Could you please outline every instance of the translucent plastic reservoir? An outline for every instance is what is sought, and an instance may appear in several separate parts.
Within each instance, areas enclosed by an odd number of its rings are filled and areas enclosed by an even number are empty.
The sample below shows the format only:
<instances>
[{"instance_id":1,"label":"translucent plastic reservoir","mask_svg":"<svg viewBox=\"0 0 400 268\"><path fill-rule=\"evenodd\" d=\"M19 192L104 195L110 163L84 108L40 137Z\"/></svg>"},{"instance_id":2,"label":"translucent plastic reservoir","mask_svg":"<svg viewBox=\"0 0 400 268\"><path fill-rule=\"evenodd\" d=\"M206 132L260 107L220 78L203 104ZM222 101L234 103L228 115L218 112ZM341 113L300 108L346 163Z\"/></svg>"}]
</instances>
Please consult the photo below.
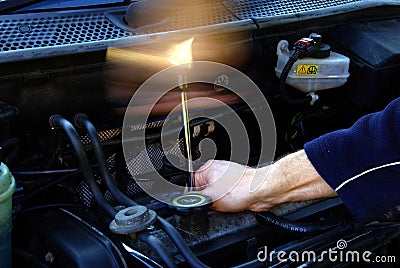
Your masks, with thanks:
<instances>
[{"instance_id":1,"label":"translucent plastic reservoir","mask_svg":"<svg viewBox=\"0 0 400 268\"><path fill-rule=\"evenodd\" d=\"M339 87L345 84L349 75L349 65L350 61L348 57L342 55L331 51L330 57L322 59L312 58L307 58L299 59L293 66L287 78L286 83L291 86L303 92L307 93L327 89ZM289 45L285 39L279 42L277 49L278 61L275 69L277 77L280 77L283 70L290 56Z\"/></svg>"},{"instance_id":2,"label":"translucent plastic reservoir","mask_svg":"<svg viewBox=\"0 0 400 268\"><path fill-rule=\"evenodd\" d=\"M16 187L14 178L10 172L5 164L0 163L0 268L11 268L11 239L12 217L12 195Z\"/></svg>"}]
</instances>

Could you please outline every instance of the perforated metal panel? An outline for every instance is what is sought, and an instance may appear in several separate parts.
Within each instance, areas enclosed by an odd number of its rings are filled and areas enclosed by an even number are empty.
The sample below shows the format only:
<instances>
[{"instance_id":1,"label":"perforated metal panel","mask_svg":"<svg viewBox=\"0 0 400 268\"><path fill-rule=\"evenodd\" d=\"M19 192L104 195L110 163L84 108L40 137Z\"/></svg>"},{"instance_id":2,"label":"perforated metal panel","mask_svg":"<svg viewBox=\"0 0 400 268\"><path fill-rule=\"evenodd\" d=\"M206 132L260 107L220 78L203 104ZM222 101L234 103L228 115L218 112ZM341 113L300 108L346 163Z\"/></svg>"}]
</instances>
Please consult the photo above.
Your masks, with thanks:
<instances>
[{"instance_id":1,"label":"perforated metal panel","mask_svg":"<svg viewBox=\"0 0 400 268\"><path fill-rule=\"evenodd\" d=\"M76 192L78 193L79 197L83 203L86 207L90 207L93 200L93 195L89 187L86 183L85 181L81 181L77 187L76 188Z\"/></svg>"},{"instance_id":2,"label":"perforated metal panel","mask_svg":"<svg viewBox=\"0 0 400 268\"><path fill-rule=\"evenodd\" d=\"M137 156L132 158L127 161L128 167L129 172L130 172L134 175L136 175L153 172L154 170L158 170L162 168L163 164L162 159L164 157L164 153L159 145L155 143L154 143L147 146L147 150L145 151L140 152ZM149 155L151 159L151 163L144 161L145 160L147 155Z\"/></svg>"},{"instance_id":3,"label":"perforated metal panel","mask_svg":"<svg viewBox=\"0 0 400 268\"><path fill-rule=\"evenodd\" d=\"M149 33L169 31L187 29L201 27L211 25L221 24L236 21L238 21L238 18L222 5L218 0L213 3L209 3L205 5L200 5L193 8L177 12L170 17L164 24L157 27L153 29L147 31L144 33Z\"/></svg>"},{"instance_id":4,"label":"perforated metal panel","mask_svg":"<svg viewBox=\"0 0 400 268\"><path fill-rule=\"evenodd\" d=\"M117 129L113 129L101 131L97 133L100 141L102 142L107 141L118 136L123 131L119 128L115 128ZM85 135L80 137L80 139L83 145L85 146L89 146L90 149L91 142L90 138L88 134Z\"/></svg>"},{"instance_id":5,"label":"perforated metal panel","mask_svg":"<svg viewBox=\"0 0 400 268\"><path fill-rule=\"evenodd\" d=\"M12 16L3 16L0 20L0 33L1 37L0 44L0 52L42 47L48 47L75 44L113 39L125 37L132 34L117 28L106 19L103 13L87 13L58 15L54 16L47 14L31 16L18 15Z\"/></svg>"},{"instance_id":6,"label":"perforated metal panel","mask_svg":"<svg viewBox=\"0 0 400 268\"><path fill-rule=\"evenodd\" d=\"M361 2L364 0L338 0L334 1L324 0L313 0L309 1L299 0L260 0L256 1L238 0L224 0L197 6L193 8L181 11L174 14L161 25L142 32L138 31L139 34L144 33L152 33L179 30L221 24L243 20L262 18L271 18L285 15L296 14L309 11L315 11L357 2Z\"/></svg>"},{"instance_id":7,"label":"perforated metal panel","mask_svg":"<svg viewBox=\"0 0 400 268\"><path fill-rule=\"evenodd\" d=\"M233 1L226 1L226 5L239 17L242 19L259 18L273 17L292 14L296 14L305 12L310 11L315 11L328 8L356 2L360 2L363 0L338 0L334 1L324 0L287 0L271 1L269 0L257 1L235 0Z\"/></svg>"},{"instance_id":8,"label":"perforated metal panel","mask_svg":"<svg viewBox=\"0 0 400 268\"><path fill-rule=\"evenodd\" d=\"M374 6L379 1L367 0L311 0L307 1L301 0L260 0L256 1L236 0L215 0L202 5L174 13L163 23L151 28L128 31L127 27L120 29L107 19L106 12L120 12L119 18L121 22L124 14L124 8L54 12L31 14L10 15L0 16L0 61L8 61L42 57L103 49L111 45L119 45L129 43L152 42L147 34L158 33L175 33L181 30L205 27L212 25L223 31L253 29L257 28L251 19L261 19L266 18L271 21L286 15L317 11L321 16L325 9L335 7L340 8L344 5L353 4L352 8L357 9ZM348 5L344 11L349 11ZM328 10L325 15L329 14Z\"/></svg>"},{"instance_id":9,"label":"perforated metal panel","mask_svg":"<svg viewBox=\"0 0 400 268\"><path fill-rule=\"evenodd\" d=\"M129 127L130 129L130 131L137 131L145 129L150 129L157 128L162 126L164 122L164 120L156 120L158 121L147 122L145 126L143 125L133 125Z\"/></svg>"}]
</instances>

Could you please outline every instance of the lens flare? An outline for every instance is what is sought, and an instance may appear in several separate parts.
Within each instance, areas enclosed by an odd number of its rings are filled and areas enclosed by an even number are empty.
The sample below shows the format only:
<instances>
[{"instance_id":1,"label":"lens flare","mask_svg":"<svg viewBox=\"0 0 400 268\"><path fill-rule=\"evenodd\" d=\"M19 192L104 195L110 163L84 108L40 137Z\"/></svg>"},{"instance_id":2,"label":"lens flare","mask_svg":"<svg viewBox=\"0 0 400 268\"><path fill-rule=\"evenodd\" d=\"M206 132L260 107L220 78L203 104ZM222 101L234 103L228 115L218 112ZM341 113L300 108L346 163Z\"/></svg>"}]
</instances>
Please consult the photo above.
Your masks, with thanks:
<instances>
[{"instance_id":1,"label":"lens flare","mask_svg":"<svg viewBox=\"0 0 400 268\"><path fill-rule=\"evenodd\" d=\"M192 52L192 46L194 39L194 37L192 37L175 46L175 47L170 50L168 59L171 64L175 65L179 65L183 64L190 63L193 61Z\"/></svg>"}]
</instances>

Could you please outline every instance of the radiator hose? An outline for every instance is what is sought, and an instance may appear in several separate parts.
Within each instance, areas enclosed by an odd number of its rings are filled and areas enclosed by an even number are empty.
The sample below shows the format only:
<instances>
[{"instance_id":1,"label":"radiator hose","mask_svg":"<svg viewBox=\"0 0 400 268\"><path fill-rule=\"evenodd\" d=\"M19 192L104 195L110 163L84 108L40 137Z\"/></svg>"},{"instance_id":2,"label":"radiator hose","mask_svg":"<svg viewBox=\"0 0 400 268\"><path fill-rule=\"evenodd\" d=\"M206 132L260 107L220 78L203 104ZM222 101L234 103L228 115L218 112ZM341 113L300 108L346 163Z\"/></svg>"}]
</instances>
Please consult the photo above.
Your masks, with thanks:
<instances>
[{"instance_id":1,"label":"radiator hose","mask_svg":"<svg viewBox=\"0 0 400 268\"><path fill-rule=\"evenodd\" d=\"M118 188L113 181L112 177L106 165L106 161L103 149L96 130L93 124L91 123L86 115L81 113L74 116L74 121L75 125L80 128L84 128L88 134L91 141L94 153L102 176L110 192L117 201L123 204L129 206L133 206L138 204L128 197L121 191Z\"/></svg>"},{"instance_id":2,"label":"radiator hose","mask_svg":"<svg viewBox=\"0 0 400 268\"><path fill-rule=\"evenodd\" d=\"M50 117L49 122L50 126L54 128L60 128L64 130L70 141L73 147L80 165L85 181L88 185L93 195L94 199L101 209L103 209L109 215L112 217L115 215L116 211L108 202L104 197L92 173L87 156L78 134L76 130L70 122L59 115L54 115Z\"/></svg>"}]
</instances>

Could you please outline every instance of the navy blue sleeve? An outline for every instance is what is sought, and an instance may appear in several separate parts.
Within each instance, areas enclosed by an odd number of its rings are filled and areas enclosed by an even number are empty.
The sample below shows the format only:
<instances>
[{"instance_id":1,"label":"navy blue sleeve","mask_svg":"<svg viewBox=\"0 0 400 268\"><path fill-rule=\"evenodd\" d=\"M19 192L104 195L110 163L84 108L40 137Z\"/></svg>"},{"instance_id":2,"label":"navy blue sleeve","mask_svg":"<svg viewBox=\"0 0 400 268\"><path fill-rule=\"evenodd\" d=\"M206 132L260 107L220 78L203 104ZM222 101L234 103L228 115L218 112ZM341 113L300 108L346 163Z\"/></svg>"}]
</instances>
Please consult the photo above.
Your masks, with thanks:
<instances>
[{"instance_id":1,"label":"navy blue sleeve","mask_svg":"<svg viewBox=\"0 0 400 268\"><path fill-rule=\"evenodd\" d=\"M338 194L357 220L362 221L384 213L400 204L400 165L393 165L388 167L376 169L350 181L354 176L373 168L400 161L400 98L391 102L383 111L367 115L360 119L350 128L329 133L305 144L304 149L310 161L322 177Z\"/></svg>"}]
</instances>

